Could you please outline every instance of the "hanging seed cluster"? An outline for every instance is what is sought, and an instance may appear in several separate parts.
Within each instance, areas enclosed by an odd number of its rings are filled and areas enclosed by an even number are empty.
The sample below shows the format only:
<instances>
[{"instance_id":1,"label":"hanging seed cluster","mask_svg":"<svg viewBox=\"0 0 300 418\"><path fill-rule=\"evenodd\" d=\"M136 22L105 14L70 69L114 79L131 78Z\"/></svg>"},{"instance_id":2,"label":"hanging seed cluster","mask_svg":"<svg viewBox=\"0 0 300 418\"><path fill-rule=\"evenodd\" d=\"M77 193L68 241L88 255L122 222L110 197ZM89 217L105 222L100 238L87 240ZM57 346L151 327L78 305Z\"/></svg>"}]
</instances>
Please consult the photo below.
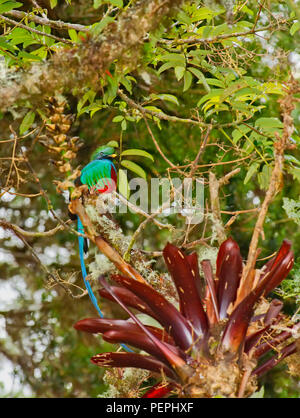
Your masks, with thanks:
<instances>
[{"instance_id":1,"label":"hanging seed cluster","mask_svg":"<svg viewBox=\"0 0 300 418\"><path fill-rule=\"evenodd\" d=\"M50 97L48 107L49 121L46 125L46 129L48 132L48 139L50 136L50 143L46 145L50 153L56 154L56 158L54 162L60 172L66 175L66 173L71 174L72 170L71 161L76 158L77 153L81 145L78 143L79 137L69 135L70 130L73 122L73 114L64 114L66 103L65 101L60 101L54 97Z\"/></svg>"}]
</instances>

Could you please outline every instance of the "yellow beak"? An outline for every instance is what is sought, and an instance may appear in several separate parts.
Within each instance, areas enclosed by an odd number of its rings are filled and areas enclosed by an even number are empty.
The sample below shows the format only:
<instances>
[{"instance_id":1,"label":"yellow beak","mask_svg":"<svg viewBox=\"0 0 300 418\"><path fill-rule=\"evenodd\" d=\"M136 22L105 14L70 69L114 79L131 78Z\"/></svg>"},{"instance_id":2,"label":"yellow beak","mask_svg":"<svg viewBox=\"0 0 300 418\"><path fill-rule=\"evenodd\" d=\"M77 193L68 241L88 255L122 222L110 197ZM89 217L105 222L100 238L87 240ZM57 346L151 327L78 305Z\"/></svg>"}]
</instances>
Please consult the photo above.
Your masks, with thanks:
<instances>
[{"instance_id":1,"label":"yellow beak","mask_svg":"<svg viewBox=\"0 0 300 418\"><path fill-rule=\"evenodd\" d=\"M117 157L117 154L112 154L109 156L113 158Z\"/></svg>"}]
</instances>

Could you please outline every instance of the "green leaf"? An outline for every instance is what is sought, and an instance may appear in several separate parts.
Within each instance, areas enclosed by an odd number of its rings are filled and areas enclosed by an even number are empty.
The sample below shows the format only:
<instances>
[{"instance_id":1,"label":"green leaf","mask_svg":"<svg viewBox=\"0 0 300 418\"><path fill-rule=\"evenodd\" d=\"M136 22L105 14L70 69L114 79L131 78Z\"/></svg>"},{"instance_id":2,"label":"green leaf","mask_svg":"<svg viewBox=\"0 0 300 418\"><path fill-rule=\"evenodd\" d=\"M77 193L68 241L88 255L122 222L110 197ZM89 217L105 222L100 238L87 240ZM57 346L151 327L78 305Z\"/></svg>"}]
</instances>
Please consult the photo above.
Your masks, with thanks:
<instances>
[{"instance_id":1,"label":"green leaf","mask_svg":"<svg viewBox=\"0 0 300 418\"><path fill-rule=\"evenodd\" d=\"M272 167L267 165L264 165L260 173L258 173L258 177L257 175L259 186L260 184L261 189L266 190L268 189L270 179L272 171Z\"/></svg>"},{"instance_id":2,"label":"green leaf","mask_svg":"<svg viewBox=\"0 0 300 418\"><path fill-rule=\"evenodd\" d=\"M168 61L168 62L172 61L175 65L184 66L186 61L184 55L176 53L168 53L170 54L165 54L160 57L160 60L164 61Z\"/></svg>"},{"instance_id":3,"label":"green leaf","mask_svg":"<svg viewBox=\"0 0 300 418\"><path fill-rule=\"evenodd\" d=\"M123 7L123 0L94 0L93 4L93 8L96 9L98 9L101 5L105 3L109 3L116 7L121 8Z\"/></svg>"},{"instance_id":4,"label":"green leaf","mask_svg":"<svg viewBox=\"0 0 300 418\"><path fill-rule=\"evenodd\" d=\"M189 25L193 22L192 21L188 15L182 10L178 13L177 17L178 21L179 21L187 25Z\"/></svg>"},{"instance_id":5,"label":"green leaf","mask_svg":"<svg viewBox=\"0 0 300 418\"><path fill-rule=\"evenodd\" d=\"M111 104L115 98L117 94L118 86L118 79L117 77L113 77L113 78L108 77L107 80L108 84L107 88L103 97L103 100L105 104Z\"/></svg>"},{"instance_id":6,"label":"green leaf","mask_svg":"<svg viewBox=\"0 0 300 418\"><path fill-rule=\"evenodd\" d=\"M283 128L283 124L279 119L274 117L269 117L271 118L260 118L256 120L255 125L255 126L263 128Z\"/></svg>"},{"instance_id":7,"label":"green leaf","mask_svg":"<svg viewBox=\"0 0 300 418\"><path fill-rule=\"evenodd\" d=\"M128 199L130 194L130 190L127 177L127 174L126 170L120 169L119 168L118 175L118 187L119 193L123 195L126 199Z\"/></svg>"},{"instance_id":8,"label":"green leaf","mask_svg":"<svg viewBox=\"0 0 300 418\"><path fill-rule=\"evenodd\" d=\"M113 147L114 148L118 148L119 146L118 142L114 140L112 140L110 141L105 145Z\"/></svg>"},{"instance_id":9,"label":"green leaf","mask_svg":"<svg viewBox=\"0 0 300 418\"><path fill-rule=\"evenodd\" d=\"M115 6L121 8L123 7L123 0L110 0L108 1L104 1L110 3Z\"/></svg>"},{"instance_id":10,"label":"green leaf","mask_svg":"<svg viewBox=\"0 0 300 418\"><path fill-rule=\"evenodd\" d=\"M228 33L228 34L231 33L230 28L229 28L227 23L222 23L224 24L219 25L215 27L214 26L213 32L213 36L215 37L221 34Z\"/></svg>"},{"instance_id":11,"label":"green leaf","mask_svg":"<svg viewBox=\"0 0 300 418\"><path fill-rule=\"evenodd\" d=\"M155 100L159 100L168 101L175 104L179 106L179 103L177 97L173 95L169 94L150 94L151 99Z\"/></svg>"},{"instance_id":12,"label":"green leaf","mask_svg":"<svg viewBox=\"0 0 300 418\"><path fill-rule=\"evenodd\" d=\"M216 86L221 88L225 88L225 83L220 80L213 78L206 78L206 80L207 84Z\"/></svg>"},{"instance_id":13,"label":"green leaf","mask_svg":"<svg viewBox=\"0 0 300 418\"><path fill-rule=\"evenodd\" d=\"M96 9L100 7L103 3L103 0L94 0L93 4L93 8Z\"/></svg>"},{"instance_id":14,"label":"green leaf","mask_svg":"<svg viewBox=\"0 0 300 418\"><path fill-rule=\"evenodd\" d=\"M122 160L121 163L122 166L133 172L139 176L145 179L146 179L146 174L144 170L138 165L132 161L128 160Z\"/></svg>"},{"instance_id":15,"label":"green leaf","mask_svg":"<svg viewBox=\"0 0 300 418\"><path fill-rule=\"evenodd\" d=\"M248 182L255 173L257 173L258 170L260 166L260 164L255 162L249 168L246 175L244 180L244 184L247 184Z\"/></svg>"},{"instance_id":16,"label":"green leaf","mask_svg":"<svg viewBox=\"0 0 300 418\"><path fill-rule=\"evenodd\" d=\"M247 81L242 79L243 80L234 81L234 82L230 84L230 86L223 91L220 101L222 101L226 99L229 96L244 88L248 86L248 82Z\"/></svg>"},{"instance_id":17,"label":"green leaf","mask_svg":"<svg viewBox=\"0 0 300 418\"><path fill-rule=\"evenodd\" d=\"M191 73L189 71L185 71L184 76L184 85L183 92L187 91L190 87L192 83L193 78Z\"/></svg>"},{"instance_id":18,"label":"green leaf","mask_svg":"<svg viewBox=\"0 0 300 418\"><path fill-rule=\"evenodd\" d=\"M220 94L221 96L223 90L221 89L214 89L209 93L204 96L198 101L197 106L202 106L200 105L207 101L211 99L216 99L217 97L219 102Z\"/></svg>"},{"instance_id":19,"label":"green leaf","mask_svg":"<svg viewBox=\"0 0 300 418\"><path fill-rule=\"evenodd\" d=\"M25 51L20 51L18 55L18 58L24 58L27 62L27 60L40 61L42 60L42 58L38 56L31 54Z\"/></svg>"},{"instance_id":20,"label":"green leaf","mask_svg":"<svg viewBox=\"0 0 300 418\"><path fill-rule=\"evenodd\" d=\"M267 83L263 83L260 87L261 91L265 94L278 94L282 95L284 93L283 86L283 85L278 82L265 82Z\"/></svg>"},{"instance_id":21,"label":"green leaf","mask_svg":"<svg viewBox=\"0 0 300 418\"><path fill-rule=\"evenodd\" d=\"M211 90L206 80L204 75L203 74L199 69L192 67L188 67L188 70L195 75L198 79L203 85L204 87L207 92L210 92Z\"/></svg>"},{"instance_id":22,"label":"green leaf","mask_svg":"<svg viewBox=\"0 0 300 418\"><path fill-rule=\"evenodd\" d=\"M78 36L77 32L73 29L69 29L68 32L69 35L71 40L76 43L77 41L78 43Z\"/></svg>"},{"instance_id":23,"label":"green leaf","mask_svg":"<svg viewBox=\"0 0 300 418\"><path fill-rule=\"evenodd\" d=\"M166 71L166 70L171 68L174 67L174 64L170 62L168 62L164 63L160 68L159 67L158 74L160 74L164 71Z\"/></svg>"},{"instance_id":24,"label":"green leaf","mask_svg":"<svg viewBox=\"0 0 300 418\"><path fill-rule=\"evenodd\" d=\"M214 28L211 26L207 26L203 27L202 37L204 38L208 38L211 35Z\"/></svg>"},{"instance_id":25,"label":"green leaf","mask_svg":"<svg viewBox=\"0 0 300 418\"><path fill-rule=\"evenodd\" d=\"M91 89L87 91L79 101L77 105L77 111L80 113L81 110L84 105L88 100L90 104L93 103L96 95L96 92Z\"/></svg>"},{"instance_id":26,"label":"green leaf","mask_svg":"<svg viewBox=\"0 0 300 418\"><path fill-rule=\"evenodd\" d=\"M234 144L236 145L239 140L240 139L251 130L251 128L245 125L241 125L232 132L232 139Z\"/></svg>"},{"instance_id":27,"label":"green leaf","mask_svg":"<svg viewBox=\"0 0 300 418\"><path fill-rule=\"evenodd\" d=\"M300 23L299 21L295 21L297 22L294 22L290 29L290 34L293 36L300 28Z\"/></svg>"},{"instance_id":28,"label":"green leaf","mask_svg":"<svg viewBox=\"0 0 300 418\"><path fill-rule=\"evenodd\" d=\"M114 18L113 18L109 16L105 16L101 21L96 23L91 26L91 32L94 36L98 36L108 24L114 21Z\"/></svg>"},{"instance_id":29,"label":"green leaf","mask_svg":"<svg viewBox=\"0 0 300 418\"><path fill-rule=\"evenodd\" d=\"M295 167L291 165L289 167L288 165L288 169L287 167L289 173L293 176L293 179L298 181L299 183L300 181L300 167Z\"/></svg>"},{"instance_id":30,"label":"green leaf","mask_svg":"<svg viewBox=\"0 0 300 418\"><path fill-rule=\"evenodd\" d=\"M5 2L0 4L0 13L8 12L9 11L15 8L17 8L21 6L23 6L23 4L19 2L11 1L7 1Z\"/></svg>"},{"instance_id":31,"label":"green leaf","mask_svg":"<svg viewBox=\"0 0 300 418\"><path fill-rule=\"evenodd\" d=\"M148 106L144 106L144 110L145 109L158 113L163 113L161 109L155 106L149 105Z\"/></svg>"},{"instance_id":32,"label":"green leaf","mask_svg":"<svg viewBox=\"0 0 300 418\"><path fill-rule=\"evenodd\" d=\"M120 115L118 115L114 117L112 121L112 122L116 123L120 122L124 120L124 116Z\"/></svg>"},{"instance_id":33,"label":"green leaf","mask_svg":"<svg viewBox=\"0 0 300 418\"><path fill-rule=\"evenodd\" d=\"M33 51L32 51L30 55L31 55L30 59L33 59L33 56L38 56L36 57L42 59L46 59L47 55L48 55L48 51L46 47L43 46L39 48Z\"/></svg>"},{"instance_id":34,"label":"green leaf","mask_svg":"<svg viewBox=\"0 0 300 418\"><path fill-rule=\"evenodd\" d=\"M264 398L264 386L262 386L260 390L256 392L255 392L248 398Z\"/></svg>"},{"instance_id":35,"label":"green leaf","mask_svg":"<svg viewBox=\"0 0 300 418\"><path fill-rule=\"evenodd\" d=\"M124 132L127 128L127 124L126 119L123 119L122 123L121 121L121 127Z\"/></svg>"},{"instance_id":36,"label":"green leaf","mask_svg":"<svg viewBox=\"0 0 300 418\"><path fill-rule=\"evenodd\" d=\"M56 7L56 6L58 2L58 0L50 0L50 6L52 10L54 7Z\"/></svg>"},{"instance_id":37,"label":"green leaf","mask_svg":"<svg viewBox=\"0 0 300 418\"><path fill-rule=\"evenodd\" d=\"M33 123L35 119L35 112L33 111L29 111L25 116L22 121L19 128L19 134L21 135L25 133L31 126Z\"/></svg>"},{"instance_id":38,"label":"green leaf","mask_svg":"<svg viewBox=\"0 0 300 418\"><path fill-rule=\"evenodd\" d=\"M146 151L139 149L127 149L121 153L121 156L140 156L145 157L151 159L154 163L154 159L152 155Z\"/></svg>"},{"instance_id":39,"label":"green leaf","mask_svg":"<svg viewBox=\"0 0 300 418\"><path fill-rule=\"evenodd\" d=\"M122 84L131 95L132 92L132 81L136 82L136 80L132 77L128 76L126 77L122 77L120 80L120 84Z\"/></svg>"},{"instance_id":40,"label":"green leaf","mask_svg":"<svg viewBox=\"0 0 300 418\"><path fill-rule=\"evenodd\" d=\"M193 12L192 18L192 22L198 22L196 21L207 19L205 20L210 20L214 17L226 11L222 8L221 10L221 8L217 10L213 10L207 7L202 7Z\"/></svg>"},{"instance_id":41,"label":"green leaf","mask_svg":"<svg viewBox=\"0 0 300 418\"><path fill-rule=\"evenodd\" d=\"M245 5L244 5L241 10L241 11L250 15L251 16L255 15L254 14L254 12L249 8Z\"/></svg>"},{"instance_id":42,"label":"green leaf","mask_svg":"<svg viewBox=\"0 0 300 418\"><path fill-rule=\"evenodd\" d=\"M181 66L176 66L174 70L175 71L175 75L178 81L180 81L184 75L185 71L185 67Z\"/></svg>"},{"instance_id":43,"label":"green leaf","mask_svg":"<svg viewBox=\"0 0 300 418\"><path fill-rule=\"evenodd\" d=\"M289 162L294 163L298 165L300 165L300 161L295 157L293 155L287 154L285 155L284 156L285 160Z\"/></svg>"}]
</instances>

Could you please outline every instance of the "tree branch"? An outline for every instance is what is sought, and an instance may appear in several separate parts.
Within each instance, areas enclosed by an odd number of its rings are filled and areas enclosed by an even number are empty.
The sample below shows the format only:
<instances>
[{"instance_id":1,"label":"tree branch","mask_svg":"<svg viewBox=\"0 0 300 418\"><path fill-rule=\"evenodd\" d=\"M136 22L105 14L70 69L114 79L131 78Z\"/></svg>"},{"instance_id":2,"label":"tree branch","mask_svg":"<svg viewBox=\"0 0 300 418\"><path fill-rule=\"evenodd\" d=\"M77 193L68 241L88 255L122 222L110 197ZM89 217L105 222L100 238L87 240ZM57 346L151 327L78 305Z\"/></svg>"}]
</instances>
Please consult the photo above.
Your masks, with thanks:
<instances>
[{"instance_id":1,"label":"tree branch","mask_svg":"<svg viewBox=\"0 0 300 418\"><path fill-rule=\"evenodd\" d=\"M62 20L51 20L46 17L40 17L30 13L27 13L22 11L14 10L10 10L12 11L4 12L3 15L8 16L9 16L20 19L24 19L35 22L36 23L42 25L50 26L56 29L60 29L65 30L73 29L77 31L85 32L89 32L90 28L90 27L79 24L75 24L61 21Z\"/></svg>"},{"instance_id":2,"label":"tree branch","mask_svg":"<svg viewBox=\"0 0 300 418\"><path fill-rule=\"evenodd\" d=\"M258 32L266 31L272 29L278 29L279 25L288 23L288 20L286 18L275 23L268 25L264 27L255 28L255 26L251 29L247 31L241 32L237 32L229 34L222 34L217 36L204 38L200 38L195 36L183 39L169 40L160 40L161 43L181 45L190 44L212 43L216 43L230 38L244 37L255 34Z\"/></svg>"},{"instance_id":3,"label":"tree branch","mask_svg":"<svg viewBox=\"0 0 300 418\"><path fill-rule=\"evenodd\" d=\"M255 265L258 253L257 249L260 235L262 234L264 222L270 205L279 191L281 191L283 179L284 153L287 148L291 147L290 138L294 130L293 119L291 114L295 107L295 101L297 100L293 95L300 92L300 86L291 76L287 87L285 96L279 100L284 126L282 136L277 135L277 142L274 143L274 152L275 164L272 172L268 189L261 207L250 243L247 262L242 275L235 306L252 290L252 285L253 283L251 279Z\"/></svg>"},{"instance_id":4,"label":"tree branch","mask_svg":"<svg viewBox=\"0 0 300 418\"><path fill-rule=\"evenodd\" d=\"M3 15L0 15L0 19L4 20L7 23L16 27L19 27L28 30L28 31L39 35L48 37L53 39L57 41L72 45L74 45L74 41L73 43L71 40L58 37L54 35L43 32L29 26L23 24L7 17Z\"/></svg>"},{"instance_id":5,"label":"tree branch","mask_svg":"<svg viewBox=\"0 0 300 418\"><path fill-rule=\"evenodd\" d=\"M146 35L159 26L162 21L176 12L178 7L182 4L184 0L140 0L121 14L117 20L109 24L97 39L89 39L73 48L69 49L59 49L48 61L34 64L17 79L10 80L2 90L0 100L0 110L5 111L16 102L29 99L35 105L43 102L44 97L54 96L57 91L61 92L77 88L80 92L81 88L89 84L97 91L101 88L99 80L112 62L121 58L124 63L130 55L130 63L139 61L133 58L140 54L141 46Z\"/></svg>"}]
</instances>

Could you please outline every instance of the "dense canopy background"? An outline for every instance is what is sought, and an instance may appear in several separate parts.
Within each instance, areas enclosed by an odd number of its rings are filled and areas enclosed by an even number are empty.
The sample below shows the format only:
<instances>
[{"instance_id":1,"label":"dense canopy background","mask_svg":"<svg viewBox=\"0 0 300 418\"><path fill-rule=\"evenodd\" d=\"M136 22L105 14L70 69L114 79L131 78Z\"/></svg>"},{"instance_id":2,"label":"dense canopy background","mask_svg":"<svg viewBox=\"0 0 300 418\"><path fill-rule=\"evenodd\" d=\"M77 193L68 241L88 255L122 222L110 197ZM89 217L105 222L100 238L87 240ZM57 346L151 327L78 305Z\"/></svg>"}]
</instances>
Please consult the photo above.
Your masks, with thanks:
<instances>
[{"instance_id":1,"label":"dense canopy background","mask_svg":"<svg viewBox=\"0 0 300 418\"><path fill-rule=\"evenodd\" d=\"M215 260L217 249L225 238L231 236L238 242L246 263L250 243L261 248L259 260L271 256L280 246L284 238L291 239L296 257L293 270L277 291L275 296L285 301L285 312L299 319L300 277L300 157L299 153L300 91L297 81L300 77L300 2L267 0L174 1L150 0L48 0L28 1L0 0L0 219L0 392L1 396L68 397L137 396L137 382L144 381L144 375L126 372L121 381L115 371L108 372L91 364L89 358L96 352L116 350L118 346L105 343L100 337L79 333L72 326L80 318L96 315L94 309L83 289L75 228L68 216L69 192L75 189L73 182L97 146L113 141L118 147L119 192L128 197L128 179L138 175L150 181L151 177L200 177L205 179L205 215L202 223L188 228L182 215L157 214L157 223L138 212L114 215L120 227L117 239L106 230L106 237L124 255L132 247L168 279L160 253L168 240L188 250L195 249L201 258ZM299 379L288 372L286 364L282 363L262 378L260 397L300 397ZM88 264L91 271L111 272L112 267L91 244ZM102 307L106 315L123 315L116 306L104 301ZM147 154L136 151L121 156L122 150L145 150ZM91 281L96 290L98 281Z\"/></svg>"}]
</instances>

